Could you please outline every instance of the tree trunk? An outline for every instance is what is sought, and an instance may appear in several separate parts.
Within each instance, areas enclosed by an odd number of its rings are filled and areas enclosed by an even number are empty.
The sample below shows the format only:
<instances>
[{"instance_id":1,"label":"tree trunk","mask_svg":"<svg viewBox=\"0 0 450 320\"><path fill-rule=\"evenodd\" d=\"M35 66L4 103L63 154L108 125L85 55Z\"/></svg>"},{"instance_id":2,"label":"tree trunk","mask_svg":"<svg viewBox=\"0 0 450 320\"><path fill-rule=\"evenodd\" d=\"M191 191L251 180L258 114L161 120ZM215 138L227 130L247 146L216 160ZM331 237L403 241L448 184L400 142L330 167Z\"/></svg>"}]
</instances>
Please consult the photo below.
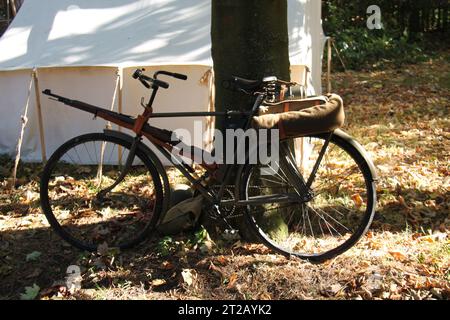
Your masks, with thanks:
<instances>
[{"instance_id":1,"label":"tree trunk","mask_svg":"<svg viewBox=\"0 0 450 320\"><path fill-rule=\"evenodd\" d=\"M413 42L417 39L417 35L420 31L420 12L419 7L415 0L410 0L410 6L409 27L409 40Z\"/></svg>"},{"instance_id":2,"label":"tree trunk","mask_svg":"<svg viewBox=\"0 0 450 320\"><path fill-rule=\"evenodd\" d=\"M443 11L443 30L444 32L448 32L449 13L449 4L448 2L444 4Z\"/></svg>"},{"instance_id":3,"label":"tree trunk","mask_svg":"<svg viewBox=\"0 0 450 320\"><path fill-rule=\"evenodd\" d=\"M228 80L232 75L250 79L261 79L266 76L276 76L281 79L290 80L288 23L287 14L287 0L247 0L243 1L227 0L212 0L212 54L214 65L216 92L215 106L217 111L224 111L228 109L239 110L247 110L251 108L255 98L225 89L222 84L224 80ZM278 216L271 219L274 229L284 230L283 226L284 222ZM216 127L222 131L229 125L224 118L216 118ZM246 230L242 219L234 226L244 231L244 235L250 234Z\"/></svg>"},{"instance_id":4,"label":"tree trunk","mask_svg":"<svg viewBox=\"0 0 450 320\"><path fill-rule=\"evenodd\" d=\"M288 47L289 43L287 25L287 0L247 0L243 1L227 0L212 0L212 55L214 64L216 91L216 109L221 112L229 108L242 110L251 108L252 98L223 88L222 83L233 75L251 79L260 79L266 76L274 75L282 79L289 79L289 54ZM223 129L222 119L217 119L218 128Z\"/></svg>"}]
</instances>

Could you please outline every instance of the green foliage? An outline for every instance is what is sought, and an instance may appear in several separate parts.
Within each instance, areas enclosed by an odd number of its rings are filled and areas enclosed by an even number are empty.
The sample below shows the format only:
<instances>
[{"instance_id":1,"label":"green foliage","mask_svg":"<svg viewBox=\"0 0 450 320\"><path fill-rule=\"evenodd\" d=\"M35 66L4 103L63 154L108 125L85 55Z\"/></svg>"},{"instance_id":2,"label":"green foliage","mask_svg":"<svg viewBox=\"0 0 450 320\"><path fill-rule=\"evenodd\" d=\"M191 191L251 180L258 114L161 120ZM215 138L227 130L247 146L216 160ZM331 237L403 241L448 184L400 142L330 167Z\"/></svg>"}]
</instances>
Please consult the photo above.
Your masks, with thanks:
<instances>
[{"instance_id":1,"label":"green foliage","mask_svg":"<svg viewBox=\"0 0 450 320\"><path fill-rule=\"evenodd\" d=\"M23 300L34 300L38 295L40 291L40 287L36 284L32 284L34 285L31 287L25 287L25 293L23 293L20 295L20 299Z\"/></svg>"},{"instance_id":2,"label":"green foliage","mask_svg":"<svg viewBox=\"0 0 450 320\"><path fill-rule=\"evenodd\" d=\"M175 241L169 236L167 236L163 238L158 242L157 249L158 253L163 257L170 255L171 253L175 251L176 247Z\"/></svg>"},{"instance_id":3,"label":"green foliage","mask_svg":"<svg viewBox=\"0 0 450 320\"><path fill-rule=\"evenodd\" d=\"M209 236L207 231L202 225L192 236L190 240L189 238L188 244L192 246L198 245L202 245L208 238Z\"/></svg>"},{"instance_id":4,"label":"green foliage","mask_svg":"<svg viewBox=\"0 0 450 320\"><path fill-rule=\"evenodd\" d=\"M381 0L376 3L381 9L383 29L379 30L371 30L366 27L367 20L370 15L366 13L367 8L374 2L366 0L357 1L323 0L323 25L325 34L334 38L336 47L347 68L357 70L364 69L383 68L387 65L400 66L404 64L421 62L428 59L433 50L438 49L447 43L444 39L448 30L442 29L444 24L438 20L443 20L443 14L439 15L438 9L434 9L434 3L428 3L429 9L424 3L415 2L411 6L411 1L405 0ZM341 65L337 62L339 58L333 48L333 58L335 68L342 69ZM419 19L413 14L420 10Z\"/></svg>"},{"instance_id":5,"label":"green foliage","mask_svg":"<svg viewBox=\"0 0 450 320\"><path fill-rule=\"evenodd\" d=\"M425 60L428 56L421 48L420 43L409 43L406 36L398 36L387 32L370 30L366 28L352 28L350 29L342 30L335 38L336 47L344 61L347 68L357 70L368 68L379 68L384 67L388 64L392 64L398 66L409 63L416 63ZM338 61L337 55L333 60ZM336 51L332 53L336 56Z\"/></svg>"},{"instance_id":6,"label":"green foliage","mask_svg":"<svg viewBox=\"0 0 450 320\"><path fill-rule=\"evenodd\" d=\"M33 261L38 260L41 255L41 252L38 251L34 251L32 252L28 254L27 254L26 259L27 263L29 261Z\"/></svg>"}]
</instances>

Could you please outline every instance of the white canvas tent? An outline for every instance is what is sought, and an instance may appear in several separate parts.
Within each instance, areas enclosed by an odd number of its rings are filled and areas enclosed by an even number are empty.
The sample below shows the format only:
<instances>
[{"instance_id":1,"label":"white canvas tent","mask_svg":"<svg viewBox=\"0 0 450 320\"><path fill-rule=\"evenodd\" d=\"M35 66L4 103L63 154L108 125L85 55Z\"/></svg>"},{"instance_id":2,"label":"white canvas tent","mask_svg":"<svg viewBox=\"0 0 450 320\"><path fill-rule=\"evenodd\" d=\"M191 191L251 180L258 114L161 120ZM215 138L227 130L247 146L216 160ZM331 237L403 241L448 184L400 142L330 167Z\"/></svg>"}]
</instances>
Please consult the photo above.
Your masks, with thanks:
<instances>
[{"instance_id":1,"label":"white canvas tent","mask_svg":"<svg viewBox=\"0 0 450 320\"><path fill-rule=\"evenodd\" d=\"M101 131L106 126L103 120L92 121L92 116L50 100L38 92L50 87L53 92L75 99L134 115L141 111L139 103L142 96L148 97L148 91L138 82L131 78L131 73L138 67L144 67L149 74L160 69L187 74L189 81L171 80L170 90L161 90L156 102L156 111L204 111L211 109L212 69L210 28L211 24L211 0L25 0L18 14L6 32L0 39L0 153L15 154L21 123L21 117L27 108L28 123L25 130L22 148L22 159L26 161L41 161L43 157L48 156L63 142L81 133ZM290 49L293 81L300 79L301 65L307 65L312 72L309 81L311 90L320 91L320 79L323 38L321 23L321 3L316 0L288 0ZM207 120L191 118L177 119L157 119L152 124L169 129L184 128L192 131L194 120L202 120L207 127Z\"/></svg>"}]
</instances>

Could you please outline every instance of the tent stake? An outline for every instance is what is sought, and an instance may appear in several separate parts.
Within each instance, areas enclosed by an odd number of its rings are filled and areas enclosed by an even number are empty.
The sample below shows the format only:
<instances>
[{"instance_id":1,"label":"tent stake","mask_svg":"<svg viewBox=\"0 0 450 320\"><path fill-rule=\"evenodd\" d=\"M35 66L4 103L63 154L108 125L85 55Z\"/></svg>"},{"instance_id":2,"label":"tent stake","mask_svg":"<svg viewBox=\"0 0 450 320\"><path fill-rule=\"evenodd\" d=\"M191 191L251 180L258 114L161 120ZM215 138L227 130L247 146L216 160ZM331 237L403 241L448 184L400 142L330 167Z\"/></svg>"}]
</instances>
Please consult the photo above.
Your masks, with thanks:
<instances>
[{"instance_id":1,"label":"tent stake","mask_svg":"<svg viewBox=\"0 0 450 320\"><path fill-rule=\"evenodd\" d=\"M10 188L13 189L15 188L17 177L17 171L20 159L22 145L25 128L28 121L28 120L27 116L33 82L33 77L31 77L27 96L27 99L23 115L21 117L21 123L22 123L20 132L16 148L16 154L14 166L12 174L12 182Z\"/></svg>"},{"instance_id":2,"label":"tent stake","mask_svg":"<svg viewBox=\"0 0 450 320\"><path fill-rule=\"evenodd\" d=\"M37 106L38 119L39 131L40 135L41 151L42 162L44 163L47 161L46 154L46 148L44 130L43 124L42 111L40 97L40 92L38 79L37 74L37 70L34 70L33 73L34 86L35 90L36 108Z\"/></svg>"}]
</instances>

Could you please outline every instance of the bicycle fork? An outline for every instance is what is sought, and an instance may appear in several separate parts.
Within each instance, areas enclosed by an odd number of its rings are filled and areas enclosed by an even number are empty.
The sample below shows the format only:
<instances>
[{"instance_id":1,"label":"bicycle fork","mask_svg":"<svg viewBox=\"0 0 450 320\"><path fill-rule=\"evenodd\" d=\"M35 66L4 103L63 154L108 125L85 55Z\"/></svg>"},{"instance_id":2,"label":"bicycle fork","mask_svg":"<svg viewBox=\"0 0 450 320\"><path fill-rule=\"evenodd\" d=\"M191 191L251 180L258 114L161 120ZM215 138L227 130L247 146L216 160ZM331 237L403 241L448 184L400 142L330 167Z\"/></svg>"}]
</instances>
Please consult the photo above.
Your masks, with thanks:
<instances>
[{"instance_id":1,"label":"bicycle fork","mask_svg":"<svg viewBox=\"0 0 450 320\"><path fill-rule=\"evenodd\" d=\"M97 197L97 199L101 200L104 199L105 195L114 189L117 185L121 183L129 171L132 165L134 160L137 147L141 140L141 136L136 136L134 139L129 152L125 165L121 173L114 183L110 186L98 192Z\"/></svg>"},{"instance_id":2,"label":"bicycle fork","mask_svg":"<svg viewBox=\"0 0 450 320\"><path fill-rule=\"evenodd\" d=\"M311 186L315 178L318 169L331 140L333 133L330 134L322 147L318 157L314 166L307 181L306 182L301 173L298 169L291 151L288 146L284 143L280 144L282 155L280 158L280 169L283 174L288 178L288 180L293 186L300 199L301 202L307 202L313 199L314 195L313 191L311 190Z\"/></svg>"}]
</instances>

